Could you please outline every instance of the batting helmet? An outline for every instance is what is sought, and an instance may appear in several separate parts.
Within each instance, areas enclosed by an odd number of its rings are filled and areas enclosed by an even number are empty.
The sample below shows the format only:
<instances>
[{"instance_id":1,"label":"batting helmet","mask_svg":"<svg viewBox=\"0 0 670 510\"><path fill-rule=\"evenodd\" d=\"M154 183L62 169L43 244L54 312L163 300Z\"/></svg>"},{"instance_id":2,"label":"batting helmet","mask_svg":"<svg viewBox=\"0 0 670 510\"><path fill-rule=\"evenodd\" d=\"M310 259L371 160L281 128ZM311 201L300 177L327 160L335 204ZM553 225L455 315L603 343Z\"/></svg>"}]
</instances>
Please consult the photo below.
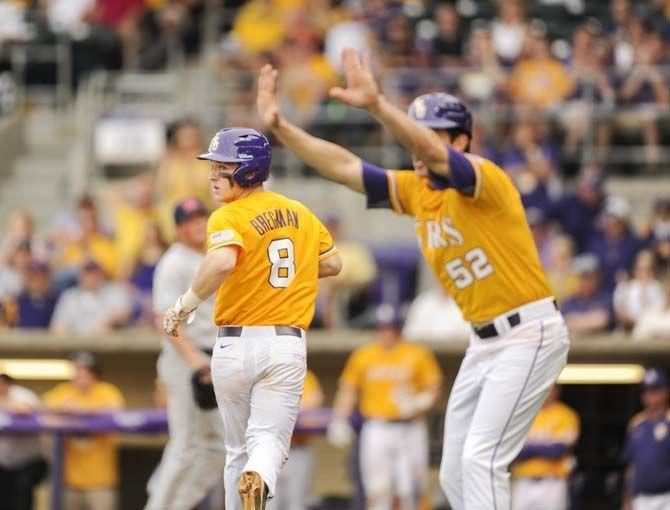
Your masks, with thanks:
<instances>
[{"instance_id":1,"label":"batting helmet","mask_svg":"<svg viewBox=\"0 0 670 510\"><path fill-rule=\"evenodd\" d=\"M269 142L263 134L251 128L226 128L216 133L211 141L207 152L201 154L196 158L223 163L240 163L232 175L232 179L244 188L263 182L268 179L270 171L271 155L271 147Z\"/></svg>"},{"instance_id":2,"label":"batting helmet","mask_svg":"<svg viewBox=\"0 0 670 510\"><path fill-rule=\"evenodd\" d=\"M470 136L472 133L472 116L466 105L456 97L445 93L430 93L419 96L411 103L407 114L414 120L424 125L433 129L460 129Z\"/></svg>"}]
</instances>

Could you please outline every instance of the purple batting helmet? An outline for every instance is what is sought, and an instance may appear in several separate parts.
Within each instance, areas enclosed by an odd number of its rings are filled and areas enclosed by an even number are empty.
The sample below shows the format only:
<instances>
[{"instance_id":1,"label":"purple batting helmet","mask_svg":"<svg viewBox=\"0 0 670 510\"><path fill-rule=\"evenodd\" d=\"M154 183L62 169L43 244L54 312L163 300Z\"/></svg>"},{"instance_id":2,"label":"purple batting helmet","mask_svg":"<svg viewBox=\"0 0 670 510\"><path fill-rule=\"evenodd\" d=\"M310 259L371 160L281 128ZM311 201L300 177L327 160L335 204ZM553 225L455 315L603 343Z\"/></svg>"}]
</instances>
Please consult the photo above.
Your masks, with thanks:
<instances>
[{"instance_id":1,"label":"purple batting helmet","mask_svg":"<svg viewBox=\"0 0 670 510\"><path fill-rule=\"evenodd\" d=\"M225 128L216 133L211 141L207 152L201 154L196 158L222 163L240 163L232 175L232 179L244 188L263 182L268 179L270 171L271 155L271 147L269 142L263 134L251 128Z\"/></svg>"},{"instance_id":2,"label":"purple batting helmet","mask_svg":"<svg viewBox=\"0 0 670 510\"><path fill-rule=\"evenodd\" d=\"M464 131L468 136L472 136L472 116L466 105L456 97L445 93L430 93L419 96L411 103L407 114L414 120L430 128L447 130L452 129L458 129Z\"/></svg>"}]
</instances>

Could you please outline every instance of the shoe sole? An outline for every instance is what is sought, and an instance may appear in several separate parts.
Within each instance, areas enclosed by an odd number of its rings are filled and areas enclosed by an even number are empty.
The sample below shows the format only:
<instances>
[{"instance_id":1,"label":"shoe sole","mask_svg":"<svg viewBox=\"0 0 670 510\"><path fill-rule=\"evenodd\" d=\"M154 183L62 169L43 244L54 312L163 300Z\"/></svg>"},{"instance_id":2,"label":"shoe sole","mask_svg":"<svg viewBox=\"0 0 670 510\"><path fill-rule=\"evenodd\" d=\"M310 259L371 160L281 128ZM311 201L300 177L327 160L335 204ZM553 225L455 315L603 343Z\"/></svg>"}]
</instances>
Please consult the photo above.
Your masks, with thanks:
<instances>
[{"instance_id":1,"label":"shoe sole","mask_svg":"<svg viewBox=\"0 0 670 510\"><path fill-rule=\"evenodd\" d=\"M253 471L248 471L241 474L238 486L238 491L243 504L243 510L265 510L264 491L264 483L260 475Z\"/></svg>"}]
</instances>

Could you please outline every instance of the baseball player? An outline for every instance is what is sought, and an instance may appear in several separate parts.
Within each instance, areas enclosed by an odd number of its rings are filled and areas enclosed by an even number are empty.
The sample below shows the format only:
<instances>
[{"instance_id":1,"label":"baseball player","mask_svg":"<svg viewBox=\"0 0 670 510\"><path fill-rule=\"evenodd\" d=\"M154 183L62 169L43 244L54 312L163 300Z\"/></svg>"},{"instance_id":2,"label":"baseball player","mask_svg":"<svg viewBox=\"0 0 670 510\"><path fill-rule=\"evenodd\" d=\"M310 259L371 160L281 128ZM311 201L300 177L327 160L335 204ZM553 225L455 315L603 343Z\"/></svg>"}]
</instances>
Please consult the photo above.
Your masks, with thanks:
<instances>
[{"instance_id":1,"label":"baseball player","mask_svg":"<svg viewBox=\"0 0 670 510\"><path fill-rule=\"evenodd\" d=\"M183 510L193 508L218 481L225 462L225 450L223 444L223 425L215 404L213 409L205 410L197 406L191 387L191 380L194 372L205 375L209 373L210 358L216 335L216 328L211 319L214 308L214 299L210 298L201 305L201 311L193 322L179 328L177 337L167 336L157 363L157 371L166 391L169 429L170 437L161 461L148 486L149 497L145 510ZM187 198L178 203L174 211L174 220L176 228L176 240L161 258L155 271L153 289L153 303L156 314L162 318L163 313L189 286L204 255L208 211L197 198Z\"/></svg>"},{"instance_id":2,"label":"baseball player","mask_svg":"<svg viewBox=\"0 0 670 510\"><path fill-rule=\"evenodd\" d=\"M265 508L266 498L274 495L277 476L287 456L305 379L306 365L306 331L313 317L318 278L336 275L341 269L340 259L330 234L320 221L302 204L264 189L263 183L269 176L271 160L270 144L264 135L252 129L230 128L217 132L201 159L211 161L210 179L215 199L225 204L209 217L207 229L207 252L190 287L164 315L164 330L171 335L177 334L178 325L189 317L203 301L216 292L214 321L219 328L211 365L212 379L225 430L226 462L224 480L227 510L260 510Z\"/></svg>"},{"instance_id":3,"label":"baseball player","mask_svg":"<svg viewBox=\"0 0 670 510\"><path fill-rule=\"evenodd\" d=\"M391 310L391 314L379 315L375 341L357 349L349 357L341 376L334 406L334 417L327 431L327 438L336 446L343 447L349 445L354 435L349 419L357 404L364 419L360 441L360 469L367 500L366 507L370 510L392 510L394 497L398 500L400 510L417 510L423 493L428 470L428 436L424 416L432 408L440 394L442 373L433 353L417 344L404 341L400 336L401 325Z\"/></svg>"},{"instance_id":4,"label":"baseball player","mask_svg":"<svg viewBox=\"0 0 670 510\"><path fill-rule=\"evenodd\" d=\"M278 477L275 497L268 504L268 510L307 510L311 495L314 469L314 453L311 443L310 434L301 434L293 433L288 459ZM323 393L317 377L311 370L307 370L304 387L300 403L300 410L318 409L323 402Z\"/></svg>"},{"instance_id":5,"label":"baseball player","mask_svg":"<svg viewBox=\"0 0 670 510\"><path fill-rule=\"evenodd\" d=\"M556 385L551 391L534 421L523 447L512 468L514 480L512 487L512 509L517 510L568 510L568 479L574 463L571 451L578 439L580 426L579 417L576 412L566 405L559 401L560 391Z\"/></svg>"},{"instance_id":6,"label":"baseball player","mask_svg":"<svg viewBox=\"0 0 670 510\"><path fill-rule=\"evenodd\" d=\"M343 51L343 60L348 89L332 88L331 96L355 106L367 108L413 156L415 171L389 171L364 161L341 147L314 137L288 122L280 113L276 98L277 71L267 64L261 71L257 103L263 122L290 149L322 175L366 195L369 207L386 207L415 218L416 231L424 257L445 291L453 297L473 329L470 345L453 386L447 408L440 481L454 510L506 509L510 508L509 465L520 451L530 424L566 362L569 340L565 322L557 309L530 232L520 197L509 176L494 163L469 153L472 122L470 111L456 98L446 94L428 94L413 100L407 116L382 97L366 60L362 60L352 48Z\"/></svg>"},{"instance_id":7,"label":"baseball player","mask_svg":"<svg viewBox=\"0 0 670 510\"><path fill-rule=\"evenodd\" d=\"M642 401L645 409L632 418L629 424L622 457L628 466L628 482L625 508L631 508L630 501L632 497L632 510L665 510L670 508L670 412L668 396L668 379L661 368L647 368L642 381Z\"/></svg>"}]
</instances>

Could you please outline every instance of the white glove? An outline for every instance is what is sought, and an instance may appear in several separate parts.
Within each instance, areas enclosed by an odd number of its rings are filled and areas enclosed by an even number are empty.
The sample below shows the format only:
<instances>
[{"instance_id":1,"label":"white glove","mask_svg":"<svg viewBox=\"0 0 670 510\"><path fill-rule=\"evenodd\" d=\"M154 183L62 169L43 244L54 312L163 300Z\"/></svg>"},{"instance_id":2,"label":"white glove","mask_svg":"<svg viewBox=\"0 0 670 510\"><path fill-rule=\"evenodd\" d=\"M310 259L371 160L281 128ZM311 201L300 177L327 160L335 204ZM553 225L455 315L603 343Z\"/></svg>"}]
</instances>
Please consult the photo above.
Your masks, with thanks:
<instances>
[{"instance_id":1,"label":"white glove","mask_svg":"<svg viewBox=\"0 0 670 510\"><path fill-rule=\"evenodd\" d=\"M340 448L344 448L348 446L353 442L354 436L354 432L353 428L347 419L341 418L334 418L330 423L327 429L326 436L328 441L334 446Z\"/></svg>"},{"instance_id":2,"label":"white glove","mask_svg":"<svg viewBox=\"0 0 670 510\"><path fill-rule=\"evenodd\" d=\"M398 409L402 418L410 418L424 414L433 406L433 395L429 392L427 392L412 394L405 389L400 388L392 392L392 398Z\"/></svg>"}]
</instances>

